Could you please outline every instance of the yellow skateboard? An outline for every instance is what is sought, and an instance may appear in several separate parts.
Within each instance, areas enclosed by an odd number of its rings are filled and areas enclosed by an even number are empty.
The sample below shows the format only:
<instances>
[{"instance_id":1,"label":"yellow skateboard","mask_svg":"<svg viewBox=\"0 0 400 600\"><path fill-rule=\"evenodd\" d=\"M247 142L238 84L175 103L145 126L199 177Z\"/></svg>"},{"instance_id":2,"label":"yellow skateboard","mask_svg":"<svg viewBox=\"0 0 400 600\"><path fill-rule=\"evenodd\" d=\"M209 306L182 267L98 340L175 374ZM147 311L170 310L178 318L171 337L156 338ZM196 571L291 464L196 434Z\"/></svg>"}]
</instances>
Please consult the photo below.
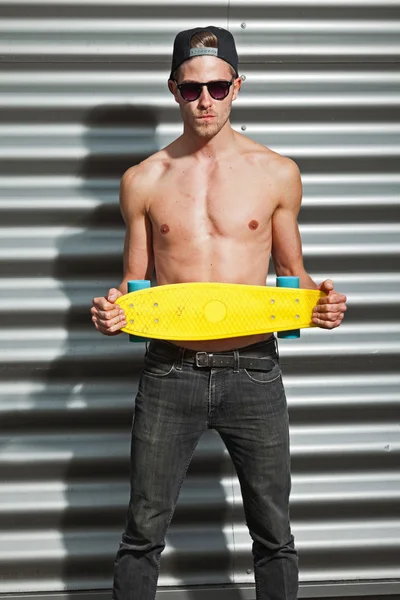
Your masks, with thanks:
<instances>
[{"instance_id":1,"label":"yellow skateboard","mask_svg":"<svg viewBox=\"0 0 400 600\"><path fill-rule=\"evenodd\" d=\"M190 283L163 285L131 292L119 298L116 302L125 312L127 324L121 331L140 337L173 340L206 340L253 335L260 333L290 331L314 326L312 319L312 311L319 299L327 294L318 290L312 290L223 283L194 282Z\"/></svg>"}]
</instances>

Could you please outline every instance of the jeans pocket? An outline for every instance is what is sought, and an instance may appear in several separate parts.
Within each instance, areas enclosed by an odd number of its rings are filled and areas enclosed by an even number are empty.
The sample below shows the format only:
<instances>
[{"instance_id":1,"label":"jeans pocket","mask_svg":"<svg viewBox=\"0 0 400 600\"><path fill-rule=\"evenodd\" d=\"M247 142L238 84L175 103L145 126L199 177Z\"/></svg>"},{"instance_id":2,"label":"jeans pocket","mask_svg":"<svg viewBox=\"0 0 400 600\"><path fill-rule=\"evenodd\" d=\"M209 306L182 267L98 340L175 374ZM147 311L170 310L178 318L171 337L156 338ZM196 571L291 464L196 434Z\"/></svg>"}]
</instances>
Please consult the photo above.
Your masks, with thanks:
<instances>
[{"instance_id":1,"label":"jeans pocket","mask_svg":"<svg viewBox=\"0 0 400 600\"><path fill-rule=\"evenodd\" d=\"M167 359L164 357L160 358L153 354L149 353L144 357L144 362L143 373L146 375L159 378L167 377L169 375L175 370L175 361L172 359Z\"/></svg>"},{"instance_id":2,"label":"jeans pocket","mask_svg":"<svg viewBox=\"0 0 400 600\"><path fill-rule=\"evenodd\" d=\"M277 359L274 359L274 365L271 370L249 369L243 369L244 372L248 379L254 383L264 385L272 383L278 380L281 376L281 371L279 363Z\"/></svg>"}]
</instances>

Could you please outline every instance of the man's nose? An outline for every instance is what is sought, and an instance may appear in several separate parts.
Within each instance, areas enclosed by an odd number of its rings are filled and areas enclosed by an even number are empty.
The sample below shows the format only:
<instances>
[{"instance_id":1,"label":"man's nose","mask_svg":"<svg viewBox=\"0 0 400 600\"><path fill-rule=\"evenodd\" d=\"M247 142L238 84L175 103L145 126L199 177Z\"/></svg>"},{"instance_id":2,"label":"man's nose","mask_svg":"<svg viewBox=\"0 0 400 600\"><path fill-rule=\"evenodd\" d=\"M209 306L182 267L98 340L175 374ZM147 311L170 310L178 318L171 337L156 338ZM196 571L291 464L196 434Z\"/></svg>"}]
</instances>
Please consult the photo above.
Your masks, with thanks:
<instances>
[{"instance_id":1,"label":"man's nose","mask_svg":"<svg viewBox=\"0 0 400 600\"><path fill-rule=\"evenodd\" d=\"M212 103L212 98L209 93L207 86L203 85L201 93L199 99L199 105L205 107L209 107Z\"/></svg>"}]
</instances>

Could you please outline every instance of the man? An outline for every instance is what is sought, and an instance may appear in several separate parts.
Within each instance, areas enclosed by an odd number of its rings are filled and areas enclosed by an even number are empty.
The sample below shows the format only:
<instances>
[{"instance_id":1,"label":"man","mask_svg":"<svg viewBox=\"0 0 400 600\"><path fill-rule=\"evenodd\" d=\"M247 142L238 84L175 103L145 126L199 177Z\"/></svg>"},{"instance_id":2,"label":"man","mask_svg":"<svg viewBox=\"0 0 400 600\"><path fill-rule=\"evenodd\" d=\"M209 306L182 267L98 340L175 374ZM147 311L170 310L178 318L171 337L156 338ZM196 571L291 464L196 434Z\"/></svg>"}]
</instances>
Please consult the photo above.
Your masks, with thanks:
<instances>
[{"instance_id":1,"label":"man","mask_svg":"<svg viewBox=\"0 0 400 600\"><path fill-rule=\"evenodd\" d=\"M241 88L235 44L229 31L211 26L180 32L175 39L169 88L179 106L185 130L177 140L127 171L121 180L120 203L126 226L123 279L118 289L111 289L106 297L93 299L92 316L96 329L106 335L116 335L126 323L124 313L114 304L117 297L127 292L128 279L151 279L155 267L158 285L192 281L211 281L265 285L271 253L277 275L299 275L301 288L318 288L304 269L297 219L301 201L301 179L296 163L232 130L230 119L231 107ZM131 493L126 528L115 561L113 600L154 600L161 556L181 485L198 440L207 428L217 429L228 449L240 480L247 525L252 536L256 590L258 600L295 600L298 590L298 560L289 521L290 467L288 414L274 335L265 334L228 339L193 342L150 341L136 399L131 451ZM329 294L315 308L313 323L329 330L341 324L346 308L346 297L336 292L329 279L318 286ZM208 352L208 366L197 365L196 352Z\"/></svg>"}]
</instances>

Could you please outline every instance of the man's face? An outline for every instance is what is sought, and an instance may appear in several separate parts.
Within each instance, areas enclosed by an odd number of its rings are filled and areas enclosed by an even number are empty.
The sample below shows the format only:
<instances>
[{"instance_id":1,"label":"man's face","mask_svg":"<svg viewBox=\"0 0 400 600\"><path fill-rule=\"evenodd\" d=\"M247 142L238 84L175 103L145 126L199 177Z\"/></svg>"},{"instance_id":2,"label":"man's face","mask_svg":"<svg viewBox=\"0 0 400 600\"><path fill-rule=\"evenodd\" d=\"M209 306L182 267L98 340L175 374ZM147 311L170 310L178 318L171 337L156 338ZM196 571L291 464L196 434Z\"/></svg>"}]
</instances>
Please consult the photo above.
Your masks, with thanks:
<instances>
[{"instance_id":1,"label":"man's face","mask_svg":"<svg viewBox=\"0 0 400 600\"><path fill-rule=\"evenodd\" d=\"M222 100L213 99L205 85L199 98L191 102L185 101L182 97L175 83L169 82L169 87L180 107L181 115L186 127L190 128L199 138L210 139L218 133L229 119L233 100L237 97L241 84L241 78L236 78L229 90L227 97ZM229 81L233 79L229 66L225 61L213 56L198 56L185 61L180 67L177 84L192 82L205 82L222 80Z\"/></svg>"}]
</instances>

